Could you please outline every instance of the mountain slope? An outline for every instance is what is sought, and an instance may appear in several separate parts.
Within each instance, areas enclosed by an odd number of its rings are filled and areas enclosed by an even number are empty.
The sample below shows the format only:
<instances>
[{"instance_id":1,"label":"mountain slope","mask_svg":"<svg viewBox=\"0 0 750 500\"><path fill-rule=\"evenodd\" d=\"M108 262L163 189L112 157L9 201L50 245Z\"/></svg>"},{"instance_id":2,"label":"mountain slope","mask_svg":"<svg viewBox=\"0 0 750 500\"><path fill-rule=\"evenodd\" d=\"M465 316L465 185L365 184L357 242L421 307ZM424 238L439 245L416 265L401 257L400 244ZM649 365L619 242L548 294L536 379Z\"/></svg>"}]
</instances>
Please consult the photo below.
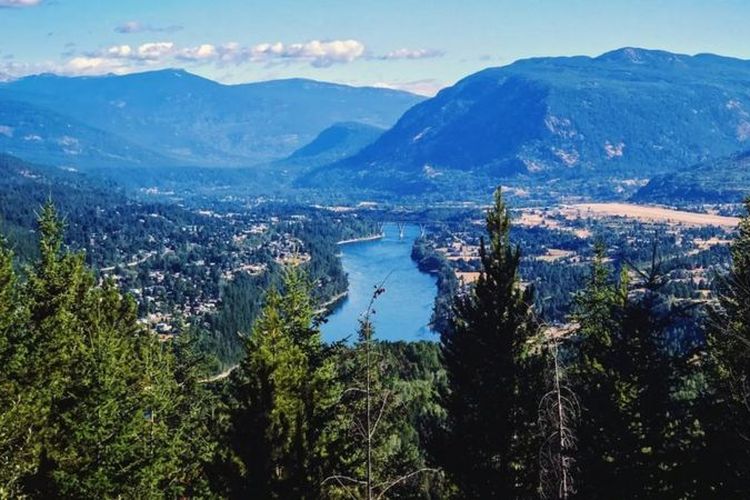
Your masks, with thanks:
<instances>
[{"instance_id":1,"label":"mountain slope","mask_svg":"<svg viewBox=\"0 0 750 500\"><path fill-rule=\"evenodd\" d=\"M174 161L145 148L136 145L116 135L89 126L74 119L27 103L0 99L0 151L21 157L29 161L74 167L101 167L145 165L154 166L170 165Z\"/></svg>"},{"instance_id":2,"label":"mountain slope","mask_svg":"<svg viewBox=\"0 0 750 500\"><path fill-rule=\"evenodd\" d=\"M651 203L679 204L690 203L739 203L750 194L750 150L730 156L702 163L689 168L679 169L670 173L654 177L632 197L635 201Z\"/></svg>"},{"instance_id":3,"label":"mountain slope","mask_svg":"<svg viewBox=\"0 0 750 500\"><path fill-rule=\"evenodd\" d=\"M296 151L285 160L289 162L313 164L330 163L352 155L373 142L384 132L383 128L373 126L355 122L344 122L335 124L321 132L314 140Z\"/></svg>"},{"instance_id":4,"label":"mountain slope","mask_svg":"<svg viewBox=\"0 0 750 500\"><path fill-rule=\"evenodd\" d=\"M424 99L413 94L385 89L359 88L301 79L282 80L236 85L223 85L180 70L164 70L122 76L82 77L69 78L52 75L37 75L0 85L0 97L28 103L38 108L46 109L118 136L130 142L182 163L200 165L243 165L282 158L314 139L318 133L337 122L354 121L380 127L390 127L405 110Z\"/></svg>"},{"instance_id":5,"label":"mountain slope","mask_svg":"<svg viewBox=\"0 0 750 500\"><path fill-rule=\"evenodd\" d=\"M666 52L626 48L595 57L543 58L523 60L504 67L488 69L470 76L406 112L397 124L359 154L317 171L301 182L306 185L329 186L333 183L393 190L396 179L400 190L406 183L416 190L443 188L458 177L494 182L498 177L517 174L588 175L649 175L731 153L750 145L750 62L711 55L685 56Z\"/></svg>"},{"instance_id":6,"label":"mountain slope","mask_svg":"<svg viewBox=\"0 0 750 500\"><path fill-rule=\"evenodd\" d=\"M85 214L97 211L100 207L123 203L125 199L124 194L111 184L96 181L76 172L33 164L5 154L0 154L0 235L7 238L17 254L27 258L36 251L35 242L36 215L41 207L48 199L52 199L66 219L68 226L68 236L78 236L84 239L86 231L80 229L81 221L86 218Z\"/></svg>"}]
</instances>

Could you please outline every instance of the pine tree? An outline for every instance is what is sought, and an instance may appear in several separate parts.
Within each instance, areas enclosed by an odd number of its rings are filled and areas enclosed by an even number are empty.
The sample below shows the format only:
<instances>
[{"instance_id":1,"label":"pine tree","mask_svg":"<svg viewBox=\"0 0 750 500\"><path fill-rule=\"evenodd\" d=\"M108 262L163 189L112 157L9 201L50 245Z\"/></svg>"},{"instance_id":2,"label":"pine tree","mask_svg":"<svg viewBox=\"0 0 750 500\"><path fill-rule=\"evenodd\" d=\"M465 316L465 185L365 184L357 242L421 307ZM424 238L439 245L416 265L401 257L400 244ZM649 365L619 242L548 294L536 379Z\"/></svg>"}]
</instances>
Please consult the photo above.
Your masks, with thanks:
<instances>
[{"instance_id":1,"label":"pine tree","mask_svg":"<svg viewBox=\"0 0 750 500\"><path fill-rule=\"evenodd\" d=\"M5 246L4 242L0 242L0 498L11 498L21 495L21 479L35 468L37 451L33 433L37 430L36 419L39 408L38 400L28 386L28 369L29 349L27 332L28 318L28 310L26 302L19 289L17 277L13 267L13 255Z\"/></svg>"},{"instance_id":2,"label":"pine tree","mask_svg":"<svg viewBox=\"0 0 750 500\"><path fill-rule=\"evenodd\" d=\"M488 247L482 239L480 250L482 269L476 284L457 298L451 329L441 336L442 353L448 378L449 391L443 399L447 415L447 435L438 452L443 467L464 498L512 498L533 496L538 482L536 467L539 445L538 432L535 428L538 401L544 392L543 381L544 362L540 351L531 345L540 332L532 310L532 292L530 288L521 289L518 274L520 251L509 242L510 220L500 190L495 193L495 203L487 215Z\"/></svg>"},{"instance_id":3,"label":"pine tree","mask_svg":"<svg viewBox=\"0 0 750 500\"><path fill-rule=\"evenodd\" d=\"M747 484L750 479L750 197L745 202L746 215L741 219L737 236L731 246L732 266L729 274L725 279L718 306L711 311L707 334L709 356L707 361L710 390L703 407L709 448L705 463L711 473L711 479L715 489L712 493L730 498L746 497L750 491Z\"/></svg>"},{"instance_id":4,"label":"pine tree","mask_svg":"<svg viewBox=\"0 0 750 500\"><path fill-rule=\"evenodd\" d=\"M615 282L604 262L606 256L604 246L597 244L590 278L585 289L576 296L573 319L577 327L573 340L575 344L570 377L582 408L577 434L579 440L577 466L579 473L578 490L582 498L599 494L603 497L607 494L600 490L616 473L619 462L614 458L621 445L619 441L620 427L625 425L618 402L618 378L612 358L621 354L615 352L614 344L619 334L624 306L627 299L626 274L620 284Z\"/></svg>"},{"instance_id":5,"label":"pine tree","mask_svg":"<svg viewBox=\"0 0 750 500\"><path fill-rule=\"evenodd\" d=\"M131 298L122 296L110 282L98 287L84 264L83 255L70 253L63 247L63 226L52 204L47 203L39 216L41 258L28 272L28 281L13 292L7 254L2 254L0 265L0 299L0 307L5 307L5 297L19 298L21 305L2 315L3 327L8 318L21 318L22 332L12 328L3 331L2 351L8 384L3 383L0 398L12 402L9 410L0 410L0 420L14 423L2 436L4 456L7 443L12 454L8 464L3 456L3 482L5 490L17 496L88 498L113 497L149 498L178 495L191 491L181 473L193 456L180 456L184 449L177 437L184 420L175 403L183 393L177 380L173 355L156 338L137 323L136 304Z\"/></svg>"},{"instance_id":6,"label":"pine tree","mask_svg":"<svg viewBox=\"0 0 750 500\"><path fill-rule=\"evenodd\" d=\"M240 464L239 481L233 486L234 494L260 498L314 498L319 496L324 474L328 438L326 425L336 401L335 368L322 343L319 330L315 324L309 284L303 274L295 269L288 269L285 274L283 295L274 290L268 292L265 305L246 343L246 356L232 380L231 439Z\"/></svg>"},{"instance_id":7,"label":"pine tree","mask_svg":"<svg viewBox=\"0 0 750 500\"><path fill-rule=\"evenodd\" d=\"M578 398L567 384L566 373L560 359L560 339L552 338L545 347L550 350L549 391L540 399L539 410L539 424L544 441L540 450L540 495L546 499L568 499L576 493L576 483L575 479L577 439L575 435L580 409Z\"/></svg>"},{"instance_id":8,"label":"pine tree","mask_svg":"<svg viewBox=\"0 0 750 500\"><path fill-rule=\"evenodd\" d=\"M611 498L613 492L624 498L685 497L694 487L690 478L681 478L680 466L687 462L685 455L689 446L690 415L683 403L675 397L682 375L683 358L677 353L670 352L668 342L669 328L681 311L665 301L660 291L664 281L659 269L655 245L650 269L646 273L632 268L641 281L631 290L627 271L623 270L618 284L604 265L604 250L598 247L589 284L577 300L575 319L578 324L575 339L573 379L582 409L581 422L577 433L579 437L578 465L580 470L579 492L580 498Z\"/></svg>"},{"instance_id":9,"label":"pine tree","mask_svg":"<svg viewBox=\"0 0 750 500\"><path fill-rule=\"evenodd\" d=\"M206 383L205 376L214 365L210 355L202 350L197 332L183 323L172 343L170 355L173 359L174 392L171 396L171 403L167 417L171 424L171 457L176 466L171 471L169 484L174 486L166 491L170 497L191 497L207 498L214 495L214 489L219 490L212 482L216 474L215 468L220 462L220 437L219 401L216 392Z\"/></svg>"}]
</instances>

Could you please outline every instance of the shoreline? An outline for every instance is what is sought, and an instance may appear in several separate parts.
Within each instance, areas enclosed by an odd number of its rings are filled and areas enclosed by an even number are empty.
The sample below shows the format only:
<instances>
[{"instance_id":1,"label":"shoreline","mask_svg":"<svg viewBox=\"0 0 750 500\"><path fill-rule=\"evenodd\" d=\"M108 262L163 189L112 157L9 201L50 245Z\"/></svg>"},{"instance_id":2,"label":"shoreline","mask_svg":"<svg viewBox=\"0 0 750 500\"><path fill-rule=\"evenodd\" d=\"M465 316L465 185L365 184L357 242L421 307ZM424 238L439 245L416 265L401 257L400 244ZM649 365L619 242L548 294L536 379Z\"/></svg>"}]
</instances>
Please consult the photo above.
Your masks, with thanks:
<instances>
[{"instance_id":1,"label":"shoreline","mask_svg":"<svg viewBox=\"0 0 750 500\"><path fill-rule=\"evenodd\" d=\"M330 306L334 305L349 295L349 289L336 295L331 298L318 306L318 309L314 310L315 314L323 314L330 310Z\"/></svg>"},{"instance_id":2,"label":"shoreline","mask_svg":"<svg viewBox=\"0 0 750 500\"><path fill-rule=\"evenodd\" d=\"M378 234L356 238L338 241L336 244L339 245L344 245L353 243L371 241L381 239L385 237L385 233L383 232Z\"/></svg>"}]
</instances>

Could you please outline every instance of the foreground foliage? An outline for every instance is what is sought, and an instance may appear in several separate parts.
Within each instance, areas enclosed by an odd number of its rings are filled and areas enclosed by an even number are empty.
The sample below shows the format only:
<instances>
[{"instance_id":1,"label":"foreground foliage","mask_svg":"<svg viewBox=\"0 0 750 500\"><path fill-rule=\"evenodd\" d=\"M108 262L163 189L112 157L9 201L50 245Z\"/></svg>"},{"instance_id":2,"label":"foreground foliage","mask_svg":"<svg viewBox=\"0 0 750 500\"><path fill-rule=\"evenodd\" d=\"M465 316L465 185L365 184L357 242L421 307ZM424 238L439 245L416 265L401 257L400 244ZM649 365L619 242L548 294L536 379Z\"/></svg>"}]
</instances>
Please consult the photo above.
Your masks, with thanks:
<instances>
[{"instance_id":1,"label":"foreground foliage","mask_svg":"<svg viewBox=\"0 0 750 500\"><path fill-rule=\"evenodd\" d=\"M475 286L458 289L441 343L378 343L371 306L363 316L355 344L323 344L312 285L303 267L283 269L278 286L267 293L251 332L242 336L245 357L228 379L207 379L199 341L188 328L166 343L138 323L135 303L109 282L97 283L80 254L69 252L62 243L63 225L49 202L39 214L39 259L20 269L7 247L0 247L0 498L534 498L746 498L749 492L750 452L748 421L750 360L750 215L744 218L732 248L733 264L721 298L708 315L705 343L682 336L684 322L694 322L694 302L671 299L665 291L655 247L650 268L644 270L613 258L599 245L585 288L576 297L570 330L561 331L542 327L535 314L532 288L522 286L518 277L519 251L509 240L510 222L500 193L487 217L488 240L481 248L482 272ZM375 289L373 300L386 291L382 285Z\"/></svg>"},{"instance_id":2,"label":"foreground foliage","mask_svg":"<svg viewBox=\"0 0 750 500\"><path fill-rule=\"evenodd\" d=\"M27 280L18 280L8 251L2 250L0 272L2 327L0 346L0 457L0 496L69 497L148 497L202 492L206 486L201 466L214 444L205 438L205 422L197 404L205 400L198 385L193 384L193 375L168 346L160 345L155 337L138 325L134 301L119 294L110 282L97 287L92 276L84 267L82 254L71 254L62 249L62 226L51 204L46 205L39 216L40 258L33 267L26 270Z\"/></svg>"}]
</instances>

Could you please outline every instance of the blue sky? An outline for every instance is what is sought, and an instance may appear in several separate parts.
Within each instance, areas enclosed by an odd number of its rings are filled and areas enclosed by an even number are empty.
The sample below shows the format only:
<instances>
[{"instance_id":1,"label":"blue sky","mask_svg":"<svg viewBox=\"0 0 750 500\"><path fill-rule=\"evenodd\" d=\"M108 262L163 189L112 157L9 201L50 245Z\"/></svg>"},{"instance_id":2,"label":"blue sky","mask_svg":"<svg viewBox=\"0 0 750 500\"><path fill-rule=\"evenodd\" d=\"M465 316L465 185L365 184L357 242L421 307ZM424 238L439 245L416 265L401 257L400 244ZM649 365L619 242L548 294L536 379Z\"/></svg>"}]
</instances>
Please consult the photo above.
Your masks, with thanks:
<instances>
[{"instance_id":1,"label":"blue sky","mask_svg":"<svg viewBox=\"0 0 750 500\"><path fill-rule=\"evenodd\" d=\"M157 0L0 0L0 76L13 77L48 71L73 75L133 72L177 66L216 80L231 83L290 77L303 77L360 85L381 85L430 93L484 67L507 64L520 58L548 55L593 55L624 46L657 48L686 53L709 52L750 59L750 36L746 33L750 12L749 0L349 0Z\"/></svg>"}]
</instances>

